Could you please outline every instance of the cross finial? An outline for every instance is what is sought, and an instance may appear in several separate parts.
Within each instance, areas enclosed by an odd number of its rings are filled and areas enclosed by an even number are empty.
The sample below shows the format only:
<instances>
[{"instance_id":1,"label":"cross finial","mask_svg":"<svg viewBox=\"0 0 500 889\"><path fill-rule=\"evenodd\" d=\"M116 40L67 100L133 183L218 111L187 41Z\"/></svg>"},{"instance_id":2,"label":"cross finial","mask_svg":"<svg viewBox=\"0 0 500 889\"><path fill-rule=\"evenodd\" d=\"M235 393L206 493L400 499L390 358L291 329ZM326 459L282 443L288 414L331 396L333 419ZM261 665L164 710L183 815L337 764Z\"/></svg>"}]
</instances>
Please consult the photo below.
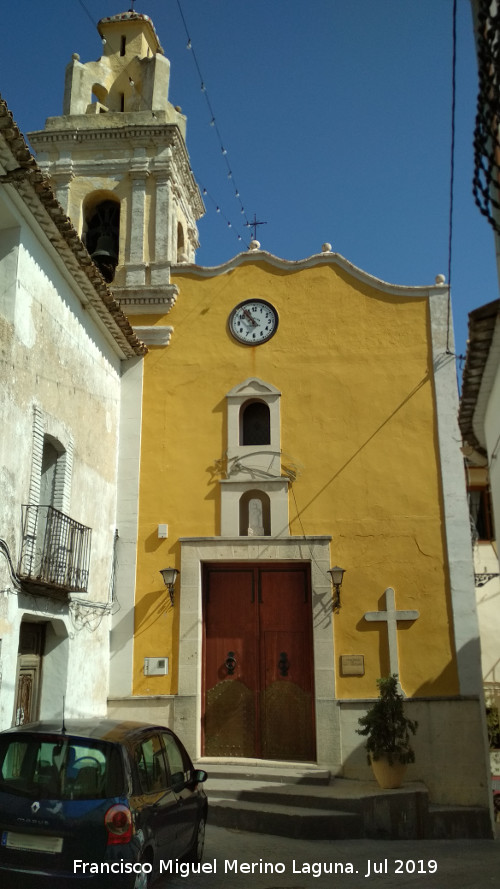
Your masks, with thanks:
<instances>
[{"instance_id":1,"label":"cross finial","mask_svg":"<svg viewBox=\"0 0 500 889\"><path fill-rule=\"evenodd\" d=\"M258 226L266 224L268 223L266 222L257 221L256 215L254 212L254 218L252 221L244 223L248 227L254 228L253 229L253 239L255 240L257 236L257 226Z\"/></svg>"}]
</instances>

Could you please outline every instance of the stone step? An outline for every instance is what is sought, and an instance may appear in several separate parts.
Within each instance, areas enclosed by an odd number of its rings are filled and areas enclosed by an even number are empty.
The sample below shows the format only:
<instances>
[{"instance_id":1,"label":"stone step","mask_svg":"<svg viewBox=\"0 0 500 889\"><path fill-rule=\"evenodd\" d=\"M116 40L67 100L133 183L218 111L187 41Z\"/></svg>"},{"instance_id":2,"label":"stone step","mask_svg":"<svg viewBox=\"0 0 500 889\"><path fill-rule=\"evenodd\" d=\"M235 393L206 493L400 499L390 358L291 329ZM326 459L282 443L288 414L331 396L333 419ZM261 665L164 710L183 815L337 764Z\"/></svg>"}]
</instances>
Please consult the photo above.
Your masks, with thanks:
<instances>
[{"instance_id":1,"label":"stone step","mask_svg":"<svg viewBox=\"0 0 500 889\"><path fill-rule=\"evenodd\" d=\"M355 839L362 838L404 840L430 838L491 838L492 830L487 809L434 806L430 804L428 789L420 782L410 782L397 790L381 790L376 782L333 777L327 771L307 765L245 762L210 762L203 758L196 766L207 770L208 778L205 787L209 802L209 820L216 826L304 839Z\"/></svg>"},{"instance_id":2,"label":"stone step","mask_svg":"<svg viewBox=\"0 0 500 889\"><path fill-rule=\"evenodd\" d=\"M285 805L291 807L314 808L324 810L333 810L354 811L359 808L360 799L356 797L352 798L341 793L336 793L335 784L326 785L318 784L288 784L270 781L248 780L233 778L208 778L204 787L210 802L215 797L221 799L267 804Z\"/></svg>"},{"instance_id":3,"label":"stone step","mask_svg":"<svg viewBox=\"0 0 500 889\"><path fill-rule=\"evenodd\" d=\"M326 785L330 783L331 777L331 771L311 764L300 764L284 762L246 760L238 759L237 765L234 760L225 761L220 759L214 760L204 758L196 762L195 767L206 770L210 779L227 779L236 778L240 780L256 781L261 782L269 781L274 783L299 784L305 783Z\"/></svg>"},{"instance_id":4,"label":"stone step","mask_svg":"<svg viewBox=\"0 0 500 889\"><path fill-rule=\"evenodd\" d=\"M473 839L491 837L491 823L488 810L476 807L464 807L434 806L430 805L428 813L428 833L435 839L461 839L465 837Z\"/></svg>"},{"instance_id":5,"label":"stone step","mask_svg":"<svg viewBox=\"0 0 500 889\"><path fill-rule=\"evenodd\" d=\"M210 796L209 801L209 822L219 826L239 830L270 834L298 839L355 839L363 836L363 822L359 814L340 811L294 806L234 800Z\"/></svg>"}]
</instances>

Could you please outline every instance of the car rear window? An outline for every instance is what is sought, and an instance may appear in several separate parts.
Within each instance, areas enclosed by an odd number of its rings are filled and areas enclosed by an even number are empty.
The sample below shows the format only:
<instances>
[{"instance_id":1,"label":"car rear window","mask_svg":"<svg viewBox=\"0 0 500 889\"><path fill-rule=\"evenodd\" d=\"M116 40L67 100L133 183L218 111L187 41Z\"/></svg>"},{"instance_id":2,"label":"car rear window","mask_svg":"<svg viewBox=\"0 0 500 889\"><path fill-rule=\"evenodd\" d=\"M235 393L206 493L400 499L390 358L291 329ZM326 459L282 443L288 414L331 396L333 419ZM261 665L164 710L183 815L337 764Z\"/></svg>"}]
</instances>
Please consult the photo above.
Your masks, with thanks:
<instances>
[{"instance_id":1,"label":"car rear window","mask_svg":"<svg viewBox=\"0 0 500 889\"><path fill-rule=\"evenodd\" d=\"M0 790L24 796L33 796L40 799L76 800L109 798L122 795L124 790L123 764L119 748L115 745L105 742L68 736L15 733L17 734L0 736Z\"/></svg>"}]
</instances>

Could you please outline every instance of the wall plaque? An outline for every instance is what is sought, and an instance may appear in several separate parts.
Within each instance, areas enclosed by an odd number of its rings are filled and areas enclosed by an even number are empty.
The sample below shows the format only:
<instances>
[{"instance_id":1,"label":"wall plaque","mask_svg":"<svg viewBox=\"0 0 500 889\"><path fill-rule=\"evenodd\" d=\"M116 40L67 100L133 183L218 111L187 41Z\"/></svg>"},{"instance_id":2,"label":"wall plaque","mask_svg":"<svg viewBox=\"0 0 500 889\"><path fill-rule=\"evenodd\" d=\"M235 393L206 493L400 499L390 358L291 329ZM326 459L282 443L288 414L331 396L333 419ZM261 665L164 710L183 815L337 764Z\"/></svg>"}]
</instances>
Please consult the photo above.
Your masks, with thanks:
<instances>
[{"instance_id":1,"label":"wall plaque","mask_svg":"<svg viewBox=\"0 0 500 889\"><path fill-rule=\"evenodd\" d=\"M341 672L343 676L364 675L365 671L364 666L364 655L340 655Z\"/></svg>"}]
</instances>

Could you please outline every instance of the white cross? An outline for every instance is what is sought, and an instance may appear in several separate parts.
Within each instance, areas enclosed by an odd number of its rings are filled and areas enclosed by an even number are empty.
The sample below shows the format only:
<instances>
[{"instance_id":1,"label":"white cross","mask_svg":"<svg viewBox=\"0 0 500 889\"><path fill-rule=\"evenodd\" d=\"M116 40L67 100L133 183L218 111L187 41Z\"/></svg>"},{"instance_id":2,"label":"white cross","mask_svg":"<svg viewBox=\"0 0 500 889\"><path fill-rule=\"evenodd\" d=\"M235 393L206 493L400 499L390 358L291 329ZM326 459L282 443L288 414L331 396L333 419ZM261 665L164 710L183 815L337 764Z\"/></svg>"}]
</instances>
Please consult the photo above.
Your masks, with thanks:
<instances>
[{"instance_id":1,"label":"white cross","mask_svg":"<svg viewBox=\"0 0 500 889\"><path fill-rule=\"evenodd\" d=\"M389 655L390 675L397 674L399 678L398 652L397 621L404 621L414 620L419 617L419 611L415 610L396 610L395 599L395 593L394 588L390 587L385 590L386 611L367 612L363 615L366 621L386 621L387 623L389 650Z\"/></svg>"}]
</instances>

